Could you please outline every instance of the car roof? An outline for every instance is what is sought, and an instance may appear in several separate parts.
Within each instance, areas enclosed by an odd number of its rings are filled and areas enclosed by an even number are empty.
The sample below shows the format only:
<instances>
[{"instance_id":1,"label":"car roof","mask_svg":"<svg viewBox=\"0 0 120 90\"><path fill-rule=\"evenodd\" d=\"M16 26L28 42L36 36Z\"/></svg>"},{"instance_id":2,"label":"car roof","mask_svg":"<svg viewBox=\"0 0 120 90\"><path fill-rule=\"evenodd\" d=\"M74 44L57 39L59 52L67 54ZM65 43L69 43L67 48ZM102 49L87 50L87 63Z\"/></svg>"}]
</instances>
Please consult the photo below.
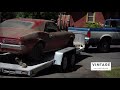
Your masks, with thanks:
<instances>
[{"instance_id":1,"label":"car roof","mask_svg":"<svg viewBox=\"0 0 120 90\"><path fill-rule=\"evenodd\" d=\"M28 21L36 23L37 22L42 22L40 23L45 22L43 23L50 22L54 22L50 20L41 19L37 19L27 18L14 18L12 19L7 19L10 20L17 20L24 21Z\"/></svg>"}]
</instances>

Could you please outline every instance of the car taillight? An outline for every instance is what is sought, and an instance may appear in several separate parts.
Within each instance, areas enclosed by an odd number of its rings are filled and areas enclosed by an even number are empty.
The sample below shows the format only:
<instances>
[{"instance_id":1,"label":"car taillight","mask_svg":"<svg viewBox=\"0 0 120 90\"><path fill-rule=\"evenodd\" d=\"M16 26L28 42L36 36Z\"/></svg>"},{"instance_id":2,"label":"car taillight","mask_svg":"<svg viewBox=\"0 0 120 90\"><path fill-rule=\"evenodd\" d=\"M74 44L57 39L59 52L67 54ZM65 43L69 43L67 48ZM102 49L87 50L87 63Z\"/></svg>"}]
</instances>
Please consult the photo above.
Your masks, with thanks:
<instances>
[{"instance_id":1,"label":"car taillight","mask_svg":"<svg viewBox=\"0 0 120 90\"><path fill-rule=\"evenodd\" d=\"M92 32L88 31L86 36L90 38L91 37L91 33Z\"/></svg>"},{"instance_id":2,"label":"car taillight","mask_svg":"<svg viewBox=\"0 0 120 90\"><path fill-rule=\"evenodd\" d=\"M2 38L2 43L9 44L13 44L18 45L16 44L21 44L21 43L20 39L8 38Z\"/></svg>"}]
</instances>

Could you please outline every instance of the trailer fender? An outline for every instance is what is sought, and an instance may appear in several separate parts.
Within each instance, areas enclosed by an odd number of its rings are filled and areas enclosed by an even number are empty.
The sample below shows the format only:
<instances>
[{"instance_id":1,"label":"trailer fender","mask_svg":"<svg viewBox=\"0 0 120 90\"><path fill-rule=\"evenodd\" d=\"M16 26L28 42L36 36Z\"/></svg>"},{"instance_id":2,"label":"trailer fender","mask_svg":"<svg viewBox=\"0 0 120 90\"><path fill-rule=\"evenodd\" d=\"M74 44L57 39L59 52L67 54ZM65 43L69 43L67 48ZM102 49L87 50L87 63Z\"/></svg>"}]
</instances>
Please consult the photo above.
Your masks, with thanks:
<instances>
[{"instance_id":1,"label":"trailer fender","mask_svg":"<svg viewBox=\"0 0 120 90\"><path fill-rule=\"evenodd\" d=\"M59 52L56 52L54 57L55 63L53 64L57 65L61 65L63 56L63 53Z\"/></svg>"},{"instance_id":2,"label":"trailer fender","mask_svg":"<svg viewBox=\"0 0 120 90\"><path fill-rule=\"evenodd\" d=\"M55 52L54 59L55 60L54 64L57 65L61 65L63 57L65 56L63 55L69 55L69 53L76 53L73 51L76 51L76 48L74 47L68 47L66 48L65 48L61 50Z\"/></svg>"}]
</instances>

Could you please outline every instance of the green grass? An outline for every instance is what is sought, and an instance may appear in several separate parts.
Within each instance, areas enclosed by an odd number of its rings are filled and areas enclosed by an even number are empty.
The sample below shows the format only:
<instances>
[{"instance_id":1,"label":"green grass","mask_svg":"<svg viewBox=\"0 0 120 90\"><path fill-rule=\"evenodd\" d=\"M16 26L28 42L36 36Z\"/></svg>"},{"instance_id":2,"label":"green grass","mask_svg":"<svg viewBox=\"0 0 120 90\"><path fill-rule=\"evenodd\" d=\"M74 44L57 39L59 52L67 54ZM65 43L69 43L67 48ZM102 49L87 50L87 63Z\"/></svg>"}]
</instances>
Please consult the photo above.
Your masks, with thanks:
<instances>
[{"instance_id":1,"label":"green grass","mask_svg":"<svg viewBox=\"0 0 120 90\"><path fill-rule=\"evenodd\" d=\"M110 70L112 71L104 71L99 73L101 73L103 77L108 78L120 78L120 67L114 67Z\"/></svg>"}]
</instances>

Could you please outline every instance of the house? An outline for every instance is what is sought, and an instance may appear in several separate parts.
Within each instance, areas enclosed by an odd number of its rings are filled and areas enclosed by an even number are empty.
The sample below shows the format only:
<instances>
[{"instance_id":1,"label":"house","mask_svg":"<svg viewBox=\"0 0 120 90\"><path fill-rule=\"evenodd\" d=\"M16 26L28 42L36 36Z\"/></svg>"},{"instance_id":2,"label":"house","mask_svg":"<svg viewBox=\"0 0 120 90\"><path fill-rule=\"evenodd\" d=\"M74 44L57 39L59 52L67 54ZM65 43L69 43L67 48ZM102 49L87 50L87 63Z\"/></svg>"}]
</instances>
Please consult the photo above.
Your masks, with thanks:
<instances>
[{"instance_id":1,"label":"house","mask_svg":"<svg viewBox=\"0 0 120 90\"><path fill-rule=\"evenodd\" d=\"M85 27L86 23L86 22L90 22L95 23L95 22L100 24L102 26L104 23L106 19L113 18L120 18L120 13L118 12L67 12L65 13L64 13L60 16L59 14L58 22L58 26L61 26L59 25L66 27L70 26L74 27L72 26L77 27ZM61 17L61 22L60 20Z\"/></svg>"}]
</instances>

